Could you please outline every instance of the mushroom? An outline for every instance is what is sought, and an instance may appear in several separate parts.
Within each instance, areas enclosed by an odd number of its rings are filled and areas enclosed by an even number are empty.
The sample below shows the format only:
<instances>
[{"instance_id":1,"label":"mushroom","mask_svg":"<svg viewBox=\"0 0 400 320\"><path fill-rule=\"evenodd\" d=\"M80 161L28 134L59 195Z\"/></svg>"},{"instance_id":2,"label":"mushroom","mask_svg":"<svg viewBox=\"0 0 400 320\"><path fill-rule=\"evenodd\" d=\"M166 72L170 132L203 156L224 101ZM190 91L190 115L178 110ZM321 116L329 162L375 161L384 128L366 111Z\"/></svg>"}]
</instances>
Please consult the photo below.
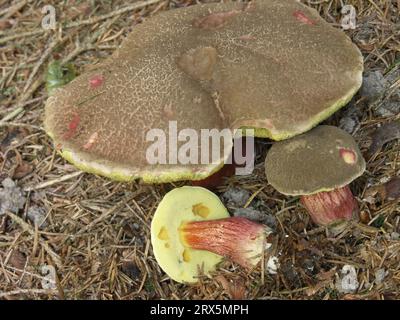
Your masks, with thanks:
<instances>
[{"instance_id":1,"label":"mushroom","mask_svg":"<svg viewBox=\"0 0 400 320\"><path fill-rule=\"evenodd\" d=\"M362 155L353 137L344 131L334 126L321 125L308 132L290 139L273 144L268 153L265 162L266 175L269 183L282 194L296 196L300 196L301 202L307 210L316 224L323 226L339 226L344 221L358 218L358 205L348 185L363 173L366 165Z\"/></svg>"},{"instance_id":2,"label":"mushroom","mask_svg":"<svg viewBox=\"0 0 400 320\"><path fill-rule=\"evenodd\" d=\"M270 232L268 227L241 217L229 217L228 211L216 195L204 188L184 186L184 187L174 189L165 195L156 210L151 225L151 241L156 259L162 269L174 280L178 282L196 282L200 271L207 275L215 269L217 264L221 262L223 257L227 257L244 267L251 268L258 264L262 257L266 242L266 237Z\"/></svg>"},{"instance_id":3,"label":"mushroom","mask_svg":"<svg viewBox=\"0 0 400 320\"><path fill-rule=\"evenodd\" d=\"M249 174L248 172L252 170L243 170L247 164L253 166L255 156L254 143L250 142L251 137L246 136L244 137L237 137L233 139L233 147L229 159L228 163L225 163L223 167L215 173L204 179L200 180L196 180L192 181L192 186L198 186L206 188L210 190L215 189L223 184L224 180L236 174ZM239 169L242 168L242 171Z\"/></svg>"},{"instance_id":4,"label":"mushroom","mask_svg":"<svg viewBox=\"0 0 400 320\"><path fill-rule=\"evenodd\" d=\"M362 84L363 59L360 51L343 32L332 27L321 18L316 11L296 1L253 1L251 5L236 2L204 4L162 12L137 25L114 54L55 92L47 101L45 109L45 129L63 156L82 170L125 181L142 178L145 182L155 183L182 180L202 180L222 168L233 144L213 133L213 137L221 143L220 155L208 163L178 162L175 153L187 144L189 133L199 136L202 129L230 130L234 133L241 128L254 128L256 136L282 140L307 131L346 104ZM147 156L152 149L154 139L160 146L169 147L154 154L167 161L149 161ZM185 135L173 141L170 124L176 120L175 131L179 133L186 129ZM191 149L196 160L204 151L200 144ZM151 129L157 130L152 132L152 142L147 139ZM166 138L159 137L159 133L166 133Z\"/></svg>"}]
</instances>

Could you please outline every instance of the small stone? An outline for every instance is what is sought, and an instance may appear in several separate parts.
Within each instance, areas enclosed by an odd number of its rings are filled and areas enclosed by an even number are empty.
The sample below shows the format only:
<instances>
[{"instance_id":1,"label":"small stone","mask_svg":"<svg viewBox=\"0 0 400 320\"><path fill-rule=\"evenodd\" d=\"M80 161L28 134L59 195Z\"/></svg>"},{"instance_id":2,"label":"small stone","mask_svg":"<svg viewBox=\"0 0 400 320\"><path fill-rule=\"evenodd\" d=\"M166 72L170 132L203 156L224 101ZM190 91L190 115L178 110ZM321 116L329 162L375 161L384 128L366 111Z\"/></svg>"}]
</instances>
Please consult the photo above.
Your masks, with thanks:
<instances>
[{"instance_id":1,"label":"small stone","mask_svg":"<svg viewBox=\"0 0 400 320\"><path fill-rule=\"evenodd\" d=\"M393 96L384 102L379 107L374 110L375 115L379 116L380 117L388 117L396 115L400 113L400 99L396 99L396 96Z\"/></svg>"},{"instance_id":2,"label":"small stone","mask_svg":"<svg viewBox=\"0 0 400 320\"><path fill-rule=\"evenodd\" d=\"M139 247L143 247L144 245L144 240L140 238L136 238L134 241L135 245Z\"/></svg>"},{"instance_id":3,"label":"small stone","mask_svg":"<svg viewBox=\"0 0 400 320\"><path fill-rule=\"evenodd\" d=\"M400 240L400 234L396 232L392 232L390 235L391 239L394 240Z\"/></svg>"},{"instance_id":4,"label":"small stone","mask_svg":"<svg viewBox=\"0 0 400 320\"><path fill-rule=\"evenodd\" d=\"M138 223L133 223L133 227L137 232L140 228L140 227Z\"/></svg>"},{"instance_id":5,"label":"small stone","mask_svg":"<svg viewBox=\"0 0 400 320\"><path fill-rule=\"evenodd\" d=\"M359 123L356 122L356 120L350 117L345 117L341 119L340 118L339 127L340 128L350 134L354 133L358 128L359 127Z\"/></svg>"},{"instance_id":6,"label":"small stone","mask_svg":"<svg viewBox=\"0 0 400 320\"><path fill-rule=\"evenodd\" d=\"M387 83L385 79L380 71L374 71L367 73L367 74L363 79L363 83L361 89L361 95L367 99L370 102L379 97L381 93L385 90Z\"/></svg>"},{"instance_id":7,"label":"small stone","mask_svg":"<svg viewBox=\"0 0 400 320\"><path fill-rule=\"evenodd\" d=\"M30 197L32 201L36 203L39 202L43 202L46 197L46 192L42 190L38 190L31 193L31 197Z\"/></svg>"},{"instance_id":8,"label":"small stone","mask_svg":"<svg viewBox=\"0 0 400 320\"><path fill-rule=\"evenodd\" d=\"M122 270L130 279L135 280L139 279L141 273L139 269L135 263L130 261L124 261L121 267Z\"/></svg>"},{"instance_id":9,"label":"small stone","mask_svg":"<svg viewBox=\"0 0 400 320\"><path fill-rule=\"evenodd\" d=\"M38 226L39 229L45 228L48 225L46 221L46 210L40 207L36 206L31 206L30 208L29 206L27 213L27 217L33 224Z\"/></svg>"},{"instance_id":10,"label":"small stone","mask_svg":"<svg viewBox=\"0 0 400 320\"><path fill-rule=\"evenodd\" d=\"M222 197L226 204L230 206L237 207L243 207L246 203L251 195L249 191L240 188L234 187L230 187L222 196Z\"/></svg>"},{"instance_id":11,"label":"small stone","mask_svg":"<svg viewBox=\"0 0 400 320\"><path fill-rule=\"evenodd\" d=\"M354 266L350 265L344 265L341 271L341 273L342 277L339 277L336 282L336 286L337 290L341 293L352 293L356 292L359 286L359 283L357 277L357 273Z\"/></svg>"},{"instance_id":12,"label":"small stone","mask_svg":"<svg viewBox=\"0 0 400 320\"><path fill-rule=\"evenodd\" d=\"M375 271L375 283L378 285L382 283L384 279L387 274L387 271L386 273L385 269L382 268Z\"/></svg>"},{"instance_id":13,"label":"small stone","mask_svg":"<svg viewBox=\"0 0 400 320\"><path fill-rule=\"evenodd\" d=\"M266 268L265 268L268 273L274 275L272 274L277 274L277 270L278 270L280 266L279 259L275 256L271 256L266 263Z\"/></svg>"},{"instance_id":14,"label":"small stone","mask_svg":"<svg viewBox=\"0 0 400 320\"><path fill-rule=\"evenodd\" d=\"M8 261L9 264L15 268L21 270L23 270L25 267L27 259L25 254L24 254L18 250L13 250Z\"/></svg>"},{"instance_id":15,"label":"small stone","mask_svg":"<svg viewBox=\"0 0 400 320\"><path fill-rule=\"evenodd\" d=\"M5 189L11 189L15 187L16 186L15 182L11 179L9 178L7 178L3 180L2 184Z\"/></svg>"},{"instance_id":16,"label":"small stone","mask_svg":"<svg viewBox=\"0 0 400 320\"><path fill-rule=\"evenodd\" d=\"M246 208L238 208L233 211L233 216L244 217L253 221L263 223L267 225L272 228L276 228L276 217L271 214L264 213L260 211L250 207Z\"/></svg>"},{"instance_id":17,"label":"small stone","mask_svg":"<svg viewBox=\"0 0 400 320\"><path fill-rule=\"evenodd\" d=\"M6 211L10 211L16 213L23 208L26 201L26 199L23 194L21 190L15 183L12 179L8 178L3 180L2 184L4 188L0 192L0 215L4 215Z\"/></svg>"}]
</instances>

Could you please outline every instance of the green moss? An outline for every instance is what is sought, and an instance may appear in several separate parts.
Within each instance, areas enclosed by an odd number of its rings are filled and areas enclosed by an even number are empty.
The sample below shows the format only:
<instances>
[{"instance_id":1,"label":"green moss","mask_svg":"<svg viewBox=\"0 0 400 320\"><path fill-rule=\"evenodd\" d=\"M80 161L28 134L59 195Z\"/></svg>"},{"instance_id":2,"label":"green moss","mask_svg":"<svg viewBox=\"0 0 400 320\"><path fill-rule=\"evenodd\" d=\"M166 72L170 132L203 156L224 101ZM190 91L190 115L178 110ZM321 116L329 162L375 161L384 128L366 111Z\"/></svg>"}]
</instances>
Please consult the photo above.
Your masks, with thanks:
<instances>
[{"instance_id":1,"label":"green moss","mask_svg":"<svg viewBox=\"0 0 400 320\"><path fill-rule=\"evenodd\" d=\"M73 80L76 76L76 72L74 66L71 64L61 65L60 61L56 60L49 64L46 75L46 88L49 95L52 95L55 89L63 86Z\"/></svg>"}]
</instances>

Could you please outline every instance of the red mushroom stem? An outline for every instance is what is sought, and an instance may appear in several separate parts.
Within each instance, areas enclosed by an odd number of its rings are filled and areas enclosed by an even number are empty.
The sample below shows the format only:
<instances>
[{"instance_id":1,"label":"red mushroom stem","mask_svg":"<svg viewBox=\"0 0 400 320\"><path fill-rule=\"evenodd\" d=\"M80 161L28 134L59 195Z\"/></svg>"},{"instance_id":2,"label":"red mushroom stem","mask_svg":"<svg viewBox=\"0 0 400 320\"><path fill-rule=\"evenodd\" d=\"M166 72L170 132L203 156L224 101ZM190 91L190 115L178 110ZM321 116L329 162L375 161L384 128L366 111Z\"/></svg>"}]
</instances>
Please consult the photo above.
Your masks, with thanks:
<instances>
[{"instance_id":1,"label":"red mushroom stem","mask_svg":"<svg viewBox=\"0 0 400 320\"><path fill-rule=\"evenodd\" d=\"M192 181L192 186L200 186L211 190L215 189L223 184L224 178L228 178L236 174L236 168L244 167L246 164L239 163L238 159L235 159L235 155L234 151L236 146L240 143L242 144L241 149L242 157L254 157L254 150L251 150L252 154L246 154L247 149L246 147L247 141L245 136L240 138L235 138L231 155L232 163L227 163L218 171L205 179Z\"/></svg>"},{"instance_id":2,"label":"red mushroom stem","mask_svg":"<svg viewBox=\"0 0 400 320\"><path fill-rule=\"evenodd\" d=\"M315 194L302 196L300 201L307 210L315 223L322 226L327 226L337 224L341 222L356 219L357 221L359 209L358 205L348 185L328 192L320 192Z\"/></svg>"},{"instance_id":3,"label":"red mushroom stem","mask_svg":"<svg viewBox=\"0 0 400 320\"><path fill-rule=\"evenodd\" d=\"M202 221L185 222L179 229L182 241L185 245L193 249L206 250L228 258L246 268L252 268L258 263L263 253L267 231L265 226L251 221L242 217L233 217L222 219Z\"/></svg>"}]
</instances>

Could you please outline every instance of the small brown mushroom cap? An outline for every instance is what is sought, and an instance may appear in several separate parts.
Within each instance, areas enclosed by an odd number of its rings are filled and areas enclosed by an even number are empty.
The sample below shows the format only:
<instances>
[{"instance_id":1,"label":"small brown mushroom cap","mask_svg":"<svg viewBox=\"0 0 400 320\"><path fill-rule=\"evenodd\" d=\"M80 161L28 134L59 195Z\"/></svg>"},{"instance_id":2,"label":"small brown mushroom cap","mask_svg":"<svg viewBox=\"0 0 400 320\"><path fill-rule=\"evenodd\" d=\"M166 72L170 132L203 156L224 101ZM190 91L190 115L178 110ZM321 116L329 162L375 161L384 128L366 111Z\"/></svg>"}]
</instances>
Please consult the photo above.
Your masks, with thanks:
<instances>
[{"instance_id":1,"label":"small brown mushroom cap","mask_svg":"<svg viewBox=\"0 0 400 320\"><path fill-rule=\"evenodd\" d=\"M235 2L191 6L159 14L136 26L118 50L109 58L60 89L45 104L45 128L64 157L81 169L120 180L142 179L148 182L163 182L189 179L198 180L205 178L223 166L223 154L215 163L192 165L179 163L175 164L155 165L148 162L146 152L151 144L145 137L149 129L160 129L168 134L169 121L177 121L178 130L189 128L199 134L201 129L226 129L234 131L239 128L247 127L256 128L256 136L282 140L309 130L348 102L361 85L363 65L361 53L344 33L332 27L318 16L317 12L296 1L265 0L253 1L251 5ZM178 141L178 149L186 142Z\"/></svg>"},{"instance_id":2,"label":"small brown mushroom cap","mask_svg":"<svg viewBox=\"0 0 400 320\"><path fill-rule=\"evenodd\" d=\"M366 164L364 159L353 137L344 131L334 126L321 125L306 133L287 140L275 143L268 152L265 162L265 168L268 181L275 189L284 194L289 195L308 195L324 191L330 191L334 189L344 187L364 172Z\"/></svg>"}]
</instances>

